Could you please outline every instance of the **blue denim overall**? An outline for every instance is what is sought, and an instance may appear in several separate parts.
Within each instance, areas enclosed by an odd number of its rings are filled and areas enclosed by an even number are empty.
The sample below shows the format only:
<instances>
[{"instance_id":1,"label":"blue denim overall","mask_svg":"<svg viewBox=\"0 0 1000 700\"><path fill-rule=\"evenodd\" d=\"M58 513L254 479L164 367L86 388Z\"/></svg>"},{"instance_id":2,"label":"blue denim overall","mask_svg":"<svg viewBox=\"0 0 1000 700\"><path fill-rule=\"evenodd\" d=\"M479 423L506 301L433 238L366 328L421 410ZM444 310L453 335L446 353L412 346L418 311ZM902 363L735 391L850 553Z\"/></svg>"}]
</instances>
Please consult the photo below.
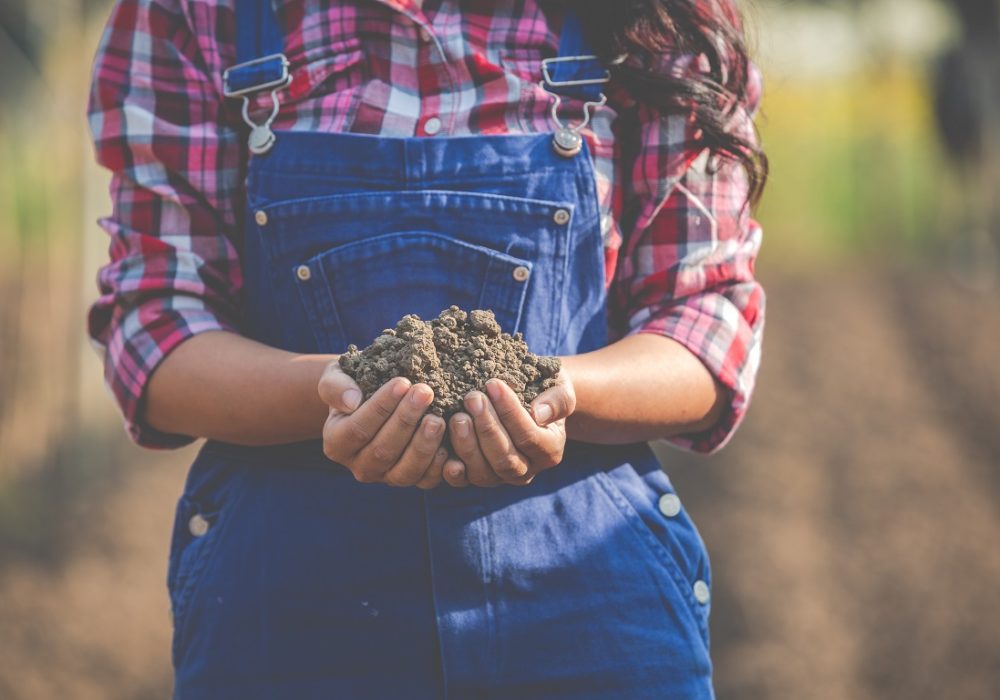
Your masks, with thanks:
<instances>
[{"instance_id":1,"label":"blue denim overall","mask_svg":"<svg viewBox=\"0 0 1000 700\"><path fill-rule=\"evenodd\" d=\"M573 700L713 697L708 646L708 561L700 538L647 445L603 446L570 442L563 464L542 474L528 487L416 489L357 483L344 467L327 461L316 441L261 449L207 442L193 465L177 510L168 577L174 620L175 697L188 700L269 698ZM248 334L266 343L297 352L341 352L349 342L363 345L407 312L430 317L449 305L493 309L505 330L521 332L538 353L567 354L590 351L607 343L602 243L591 160L585 148L576 158L556 154L550 134L448 138L385 138L345 134L278 132L267 153L250 159L243 257ZM268 2L240 39L244 59L275 33Z\"/></svg>"}]
</instances>

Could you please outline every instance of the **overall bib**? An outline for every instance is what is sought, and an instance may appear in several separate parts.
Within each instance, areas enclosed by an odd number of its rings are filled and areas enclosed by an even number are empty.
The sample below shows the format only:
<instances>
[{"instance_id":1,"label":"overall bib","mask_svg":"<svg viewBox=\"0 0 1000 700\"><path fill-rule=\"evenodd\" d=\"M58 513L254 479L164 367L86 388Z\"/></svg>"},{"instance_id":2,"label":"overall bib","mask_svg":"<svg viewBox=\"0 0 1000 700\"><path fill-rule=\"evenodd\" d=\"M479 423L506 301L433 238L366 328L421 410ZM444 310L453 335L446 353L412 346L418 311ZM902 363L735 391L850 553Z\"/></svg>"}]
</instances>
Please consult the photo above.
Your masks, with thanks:
<instances>
[{"instance_id":1,"label":"overall bib","mask_svg":"<svg viewBox=\"0 0 1000 700\"><path fill-rule=\"evenodd\" d=\"M708 644L708 561L702 542L647 445L603 446L569 442L563 463L525 487L416 489L357 483L347 469L326 459L316 441L268 448L248 448L209 441L194 462L177 509L168 576L174 623L175 697L184 699L329 698L385 700L713 698ZM249 162L243 259L248 334L270 345L298 352L343 352L349 342L364 346L407 312L430 318L449 305L494 310L505 332L521 331L536 354L569 354L590 351L607 343L603 246L592 164L586 148L573 158L554 151L551 134L408 139L285 131ZM240 3L239 60L281 52L281 38L269 3ZM564 37L563 48L580 44L578 37Z\"/></svg>"}]
</instances>

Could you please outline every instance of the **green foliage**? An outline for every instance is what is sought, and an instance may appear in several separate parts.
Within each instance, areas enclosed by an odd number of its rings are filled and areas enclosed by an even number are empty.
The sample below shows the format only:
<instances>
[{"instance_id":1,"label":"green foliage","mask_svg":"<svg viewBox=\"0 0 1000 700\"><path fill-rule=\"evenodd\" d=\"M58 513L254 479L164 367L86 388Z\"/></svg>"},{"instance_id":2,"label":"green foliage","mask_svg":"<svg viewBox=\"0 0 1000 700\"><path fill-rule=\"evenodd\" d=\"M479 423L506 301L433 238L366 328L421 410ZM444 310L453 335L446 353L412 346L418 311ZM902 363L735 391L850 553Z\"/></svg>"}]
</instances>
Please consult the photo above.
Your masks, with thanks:
<instances>
[{"instance_id":1,"label":"green foliage","mask_svg":"<svg viewBox=\"0 0 1000 700\"><path fill-rule=\"evenodd\" d=\"M874 69L836 79L768 85L760 127L771 162L772 176L757 215L766 229L768 255L774 259L839 257L891 249L907 255L922 251L939 236L941 193L955 186L949 182L950 170L937 145L925 75L914 65L880 65Z\"/></svg>"}]
</instances>

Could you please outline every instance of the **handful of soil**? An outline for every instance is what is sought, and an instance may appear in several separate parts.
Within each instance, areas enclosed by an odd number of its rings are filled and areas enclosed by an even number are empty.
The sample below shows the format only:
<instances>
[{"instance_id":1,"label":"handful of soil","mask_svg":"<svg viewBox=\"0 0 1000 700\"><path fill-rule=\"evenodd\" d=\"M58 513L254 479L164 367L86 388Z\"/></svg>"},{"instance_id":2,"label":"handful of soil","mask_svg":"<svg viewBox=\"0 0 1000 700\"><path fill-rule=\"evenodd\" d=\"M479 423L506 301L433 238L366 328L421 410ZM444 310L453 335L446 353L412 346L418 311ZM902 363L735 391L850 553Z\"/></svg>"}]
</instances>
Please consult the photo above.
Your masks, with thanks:
<instances>
[{"instance_id":1,"label":"handful of soil","mask_svg":"<svg viewBox=\"0 0 1000 700\"><path fill-rule=\"evenodd\" d=\"M463 399L472 390L484 391L487 380L497 378L508 384L526 406L543 391L555 385L561 364L558 358L537 356L530 352L520 333L511 334L502 332L493 312L486 310L461 311L457 306L452 306L430 321L424 321L415 315L404 316L393 329L386 329L370 346L360 351L353 344L339 359L340 367L357 382L367 400L378 388L395 377L402 376L414 383L426 383L434 390L434 399L429 411L446 419L463 409Z\"/></svg>"}]
</instances>

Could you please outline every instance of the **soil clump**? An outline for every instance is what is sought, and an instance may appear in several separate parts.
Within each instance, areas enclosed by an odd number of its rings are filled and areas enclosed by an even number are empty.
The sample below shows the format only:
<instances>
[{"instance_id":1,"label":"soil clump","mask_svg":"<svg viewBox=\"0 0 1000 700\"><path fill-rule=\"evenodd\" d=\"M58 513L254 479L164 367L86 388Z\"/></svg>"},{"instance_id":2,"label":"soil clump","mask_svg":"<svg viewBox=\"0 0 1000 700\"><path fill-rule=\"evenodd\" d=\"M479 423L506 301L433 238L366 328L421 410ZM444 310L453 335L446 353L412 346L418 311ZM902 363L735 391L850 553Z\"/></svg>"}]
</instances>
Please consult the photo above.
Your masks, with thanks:
<instances>
[{"instance_id":1,"label":"soil clump","mask_svg":"<svg viewBox=\"0 0 1000 700\"><path fill-rule=\"evenodd\" d=\"M341 368L358 383L366 400L381 386L395 377L402 376L414 383L427 383L435 393L429 412L446 418L463 410L463 399L471 390L485 391L485 383L492 378L503 380L518 395L526 409L541 392L555 385L561 364L558 358L539 356L530 352L520 333L510 334L502 331L491 310L474 310L467 313L456 306L452 306L428 322L412 314L403 317L394 328L386 330L362 351L352 344L339 360Z\"/></svg>"}]
</instances>

